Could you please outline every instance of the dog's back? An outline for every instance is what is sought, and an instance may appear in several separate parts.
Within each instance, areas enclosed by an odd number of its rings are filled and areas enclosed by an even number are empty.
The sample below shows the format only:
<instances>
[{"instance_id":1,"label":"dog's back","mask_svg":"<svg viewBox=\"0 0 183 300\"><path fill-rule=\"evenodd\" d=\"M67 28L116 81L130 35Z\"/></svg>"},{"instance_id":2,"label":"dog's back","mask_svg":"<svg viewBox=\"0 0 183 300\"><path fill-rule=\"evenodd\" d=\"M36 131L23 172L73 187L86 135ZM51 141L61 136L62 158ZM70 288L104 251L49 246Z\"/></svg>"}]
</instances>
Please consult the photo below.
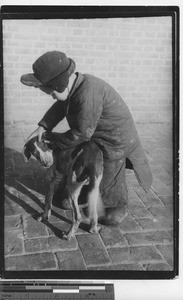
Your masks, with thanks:
<instances>
[{"instance_id":1,"label":"dog's back","mask_svg":"<svg viewBox=\"0 0 183 300\"><path fill-rule=\"evenodd\" d=\"M99 177L103 172L103 153L96 144L92 141L86 141L79 145L74 148L66 149L67 150L58 149L54 152L54 156L56 159L56 167L58 172L62 172L67 175L71 172L75 172L77 182L81 182L88 178L90 182L89 185L92 189L95 177Z\"/></svg>"},{"instance_id":2,"label":"dog's back","mask_svg":"<svg viewBox=\"0 0 183 300\"><path fill-rule=\"evenodd\" d=\"M87 178L89 178L89 189L93 189L94 185L95 178L98 178L103 172L103 156L102 152L95 143L91 141L88 141L83 143L81 149L78 149L79 151L76 156L75 162L73 163L72 170L76 172L77 181L82 181L86 179Z\"/></svg>"}]
</instances>

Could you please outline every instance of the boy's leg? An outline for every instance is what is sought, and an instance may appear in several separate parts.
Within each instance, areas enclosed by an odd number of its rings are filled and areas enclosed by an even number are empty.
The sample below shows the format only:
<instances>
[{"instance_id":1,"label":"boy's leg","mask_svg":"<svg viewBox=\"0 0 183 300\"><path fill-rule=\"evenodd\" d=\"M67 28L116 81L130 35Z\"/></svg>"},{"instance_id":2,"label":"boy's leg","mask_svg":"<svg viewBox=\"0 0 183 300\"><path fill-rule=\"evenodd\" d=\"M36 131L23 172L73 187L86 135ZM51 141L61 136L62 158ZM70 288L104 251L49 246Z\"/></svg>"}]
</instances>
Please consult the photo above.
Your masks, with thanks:
<instances>
[{"instance_id":1,"label":"boy's leg","mask_svg":"<svg viewBox=\"0 0 183 300\"><path fill-rule=\"evenodd\" d=\"M103 202L106 209L106 215L105 219L101 220L101 222L107 225L114 225L120 223L124 218L126 216L128 203L128 192L126 184L125 171L126 159L124 158L116 161L112 161L104 160L104 172L101 184L101 193Z\"/></svg>"}]
</instances>

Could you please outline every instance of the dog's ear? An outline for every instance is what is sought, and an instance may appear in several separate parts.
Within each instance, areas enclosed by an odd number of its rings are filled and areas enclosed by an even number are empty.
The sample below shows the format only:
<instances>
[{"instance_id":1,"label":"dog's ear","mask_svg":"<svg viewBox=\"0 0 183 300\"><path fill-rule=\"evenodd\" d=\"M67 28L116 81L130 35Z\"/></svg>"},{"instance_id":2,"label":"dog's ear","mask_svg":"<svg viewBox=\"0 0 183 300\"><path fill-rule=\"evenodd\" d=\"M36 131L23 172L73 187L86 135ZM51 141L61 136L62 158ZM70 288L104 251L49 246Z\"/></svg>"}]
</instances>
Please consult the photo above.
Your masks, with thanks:
<instances>
[{"instance_id":1,"label":"dog's ear","mask_svg":"<svg viewBox=\"0 0 183 300\"><path fill-rule=\"evenodd\" d=\"M31 156L31 155L30 151L26 145L25 145L23 149L23 150L22 154L23 152L24 161L27 163L29 160Z\"/></svg>"}]
</instances>

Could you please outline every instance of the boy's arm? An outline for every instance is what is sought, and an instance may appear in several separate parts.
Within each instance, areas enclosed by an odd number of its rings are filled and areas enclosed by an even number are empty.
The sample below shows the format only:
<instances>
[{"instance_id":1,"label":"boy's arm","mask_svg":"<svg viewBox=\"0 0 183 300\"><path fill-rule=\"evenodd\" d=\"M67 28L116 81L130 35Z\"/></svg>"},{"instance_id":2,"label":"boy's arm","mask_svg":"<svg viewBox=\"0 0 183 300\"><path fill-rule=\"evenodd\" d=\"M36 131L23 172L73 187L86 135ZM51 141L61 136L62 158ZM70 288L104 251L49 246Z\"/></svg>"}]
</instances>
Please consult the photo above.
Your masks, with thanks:
<instances>
[{"instance_id":1,"label":"boy's arm","mask_svg":"<svg viewBox=\"0 0 183 300\"><path fill-rule=\"evenodd\" d=\"M78 104L77 109L77 114L75 115L74 122L71 129L64 133L47 133L46 136L47 139L56 143L60 148L64 149L68 148L73 147L91 138L97 126L98 121L100 118L102 111L103 108L102 101L95 101L94 102L92 98L88 98L83 100Z\"/></svg>"},{"instance_id":2,"label":"boy's arm","mask_svg":"<svg viewBox=\"0 0 183 300\"><path fill-rule=\"evenodd\" d=\"M52 131L53 128L62 120L63 120L66 114L66 103L61 101L56 101L46 113L44 116L38 124L40 126L41 126L48 131Z\"/></svg>"}]
</instances>

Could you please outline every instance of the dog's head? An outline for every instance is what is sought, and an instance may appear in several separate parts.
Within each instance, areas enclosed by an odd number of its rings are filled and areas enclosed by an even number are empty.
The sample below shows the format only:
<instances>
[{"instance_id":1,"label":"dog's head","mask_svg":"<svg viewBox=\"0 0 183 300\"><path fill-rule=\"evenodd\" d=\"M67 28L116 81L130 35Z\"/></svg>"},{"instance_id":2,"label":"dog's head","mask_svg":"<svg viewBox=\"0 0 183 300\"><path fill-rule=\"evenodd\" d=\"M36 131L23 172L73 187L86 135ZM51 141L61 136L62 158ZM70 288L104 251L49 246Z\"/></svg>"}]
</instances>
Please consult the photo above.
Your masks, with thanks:
<instances>
[{"instance_id":1,"label":"dog's head","mask_svg":"<svg viewBox=\"0 0 183 300\"><path fill-rule=\"evenodd\" d=\"M27 162L28 162L31 156L35 158L41 163L43 167L48 168L53 164L53 151L54 150L50 149L49 144L44 142L45 141L38 141L37 137L33 137L25 144L23 150L23 155L26 163Z\"/></svg>"}]
</instances>

